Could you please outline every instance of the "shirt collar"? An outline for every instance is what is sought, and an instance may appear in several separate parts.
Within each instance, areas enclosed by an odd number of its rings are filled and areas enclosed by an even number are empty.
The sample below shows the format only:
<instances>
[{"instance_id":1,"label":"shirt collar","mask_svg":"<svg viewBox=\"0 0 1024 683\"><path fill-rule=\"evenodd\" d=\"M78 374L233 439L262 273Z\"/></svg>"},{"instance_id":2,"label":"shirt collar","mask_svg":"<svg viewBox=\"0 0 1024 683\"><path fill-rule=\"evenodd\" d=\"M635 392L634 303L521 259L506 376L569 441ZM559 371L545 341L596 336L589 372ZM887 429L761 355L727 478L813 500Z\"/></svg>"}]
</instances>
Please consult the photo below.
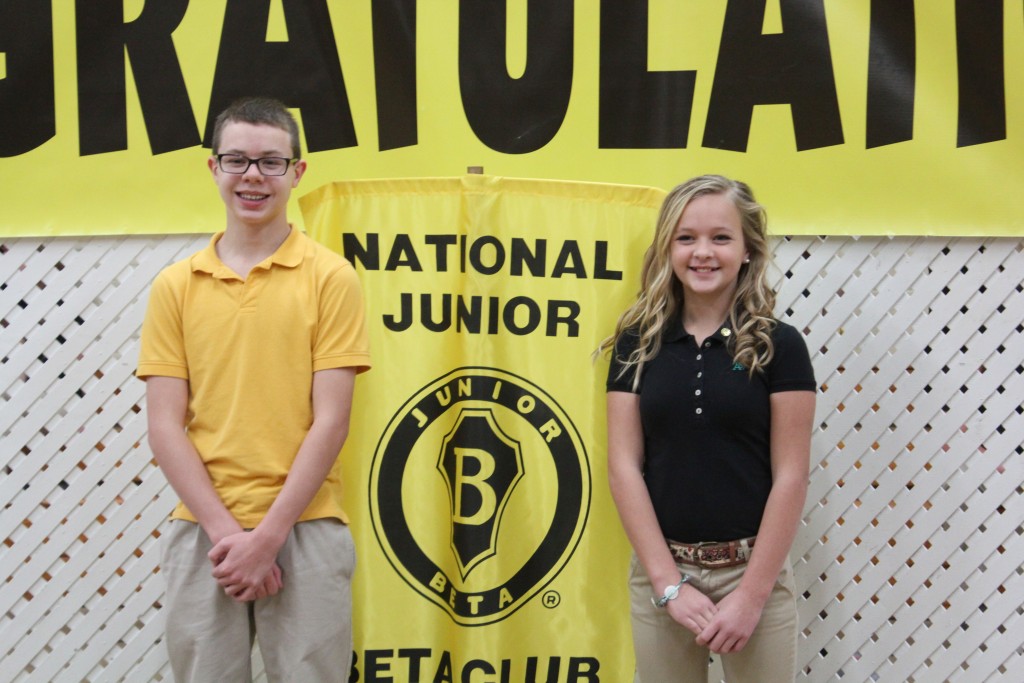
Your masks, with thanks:
<instances>
[{"instance_id":1,"label":"shirt collar","mask_svg":"<svg viewBox=\"0 0 1024 683\"><path fill-rule=\"evenodd\" d=\"M671 317L670 321L666 326L664 333L663 340L666 343L679 342L694 336L684 329L682 322L681 315L676 315ZM733 331L726 320L715 332L706 339L711 340L716 340L724 344L733 333Z\"/></svg>"},{"instance_id":2,"label":"shirt collar","mask_svg":"<svg viewBox=\"0 0 1024 683\"><path fill-rule=\"evenodd\" d=\"M192 272L206 272L220 279L238 279L238 275L225 265L220 259L216 251L216 244L224 235L223 231L212 236L207 246L192 256L190 262ZM283 267L296 267L301 263L304 253L304 247L301 234L291 225L289 234L279 247L268 257L258 264L254 268L268 269L274 265L279 265Z\"/></svg>"}]
</instances>

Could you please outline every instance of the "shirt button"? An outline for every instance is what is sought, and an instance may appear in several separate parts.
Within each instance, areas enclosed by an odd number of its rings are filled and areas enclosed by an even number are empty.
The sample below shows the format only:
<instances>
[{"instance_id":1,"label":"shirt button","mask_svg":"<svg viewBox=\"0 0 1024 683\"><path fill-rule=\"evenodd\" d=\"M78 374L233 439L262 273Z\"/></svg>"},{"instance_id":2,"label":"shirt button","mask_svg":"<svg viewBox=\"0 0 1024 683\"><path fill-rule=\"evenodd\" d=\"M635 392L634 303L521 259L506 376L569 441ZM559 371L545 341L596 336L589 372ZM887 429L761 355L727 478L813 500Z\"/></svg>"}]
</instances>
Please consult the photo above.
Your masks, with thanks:
<instances>
[{"instance_id":1,"label":"shirt button","mask_svg":"<svg viewBox=\"0 0 1024 683\"><path fill-rule=\"evenodd\" d=\"M703 413L702 408L697 408L695 412L699 415Z\"/></svg>"},{"instance_id":2,"label":"shirt button","mask_svg":"<svg viewBox=\"0 0 1024 683\"><path fill-rule=\"evenodd\" d=\"M705 349L706 348L710 347L710 342L706 341L704 344Z\"/></svg>"},{"instance_id":3,"label":"shirt button","mask_svg":"<svg viewBox=\"0 0 1024 683\"><path fill-rule=\"evenodd\" d=\"M697 374L697 378L701 378L703 373L702 372L698 372Z\"/></svg>"},{"instance_id":4,"label":"shirt button","mask_svg":"<svg viewBox=\"0 0 1024 683\"><path fill-rule=\"evenodd\" d=\"M699 389L695 391L695 396L700 396L702 392Z\"/></svg>"},{"instance_id":5,"label":"shirt button","mask_svg":"<svg viewBox=\"0 0 1024 683\"><path fill-rule=\"evenodd\" d=\"M702 360L702 354L698 354L696 357L696 360Z\"/></svg>"}]
</instances>

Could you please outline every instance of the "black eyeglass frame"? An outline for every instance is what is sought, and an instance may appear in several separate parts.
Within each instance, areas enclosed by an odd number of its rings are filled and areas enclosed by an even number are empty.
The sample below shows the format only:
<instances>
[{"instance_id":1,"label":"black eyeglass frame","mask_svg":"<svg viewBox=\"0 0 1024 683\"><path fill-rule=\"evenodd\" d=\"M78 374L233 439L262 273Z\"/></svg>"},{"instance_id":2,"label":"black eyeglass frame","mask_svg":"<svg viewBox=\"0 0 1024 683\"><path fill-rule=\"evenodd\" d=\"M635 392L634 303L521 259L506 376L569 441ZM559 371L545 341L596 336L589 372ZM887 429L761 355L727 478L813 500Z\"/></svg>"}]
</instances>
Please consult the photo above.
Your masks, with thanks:
<instances>
[{"instance_id":1,"label":"black eyeglass frame","mask_svg":"<svg viewBox=\"0 0 1024 683\"><path fill-rule=\"evenodd\" d=\"M222 171L234 175L244 175L252 165L256 165L258 170L261 175L271 177L279 177L285 175L292 164L298 161L298 158L289 158L272 156L256 158L250 158L244 155L231 153L223 153L215 155L218 167ZM240 171L229 170L224 167L223 162L223 157L229 157L239 159L244 159L247 163L244 169ZM267 173L263 167L263 162L267 160L286 161L281 173Z\"/></svg>"}]
</instances>

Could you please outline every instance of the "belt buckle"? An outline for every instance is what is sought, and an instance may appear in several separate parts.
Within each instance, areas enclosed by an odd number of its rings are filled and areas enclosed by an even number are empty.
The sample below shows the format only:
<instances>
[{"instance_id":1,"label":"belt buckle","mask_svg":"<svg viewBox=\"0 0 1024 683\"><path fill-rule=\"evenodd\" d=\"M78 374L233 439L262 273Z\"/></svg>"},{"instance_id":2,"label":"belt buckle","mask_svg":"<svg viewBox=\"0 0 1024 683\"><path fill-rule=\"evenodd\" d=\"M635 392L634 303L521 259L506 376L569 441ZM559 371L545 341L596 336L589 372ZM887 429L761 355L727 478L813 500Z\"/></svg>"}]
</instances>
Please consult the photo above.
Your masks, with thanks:
<instances>
[{"instance_id":1,"label":"belt buckle","mask_svg":"<svg viewBox=\"0 0 1024 683\"><path fill-rule=\"evenodd\" d=\"M729 557L728 546L716 541L698 542L694 548L694 559L698 565L707 568L713 568L723 563L723 561L728 562L734 559ZM717 552L706 554L706 548L715 548ZM720 553L724 551L724 556Z\"/></svg>"}]
</instances>

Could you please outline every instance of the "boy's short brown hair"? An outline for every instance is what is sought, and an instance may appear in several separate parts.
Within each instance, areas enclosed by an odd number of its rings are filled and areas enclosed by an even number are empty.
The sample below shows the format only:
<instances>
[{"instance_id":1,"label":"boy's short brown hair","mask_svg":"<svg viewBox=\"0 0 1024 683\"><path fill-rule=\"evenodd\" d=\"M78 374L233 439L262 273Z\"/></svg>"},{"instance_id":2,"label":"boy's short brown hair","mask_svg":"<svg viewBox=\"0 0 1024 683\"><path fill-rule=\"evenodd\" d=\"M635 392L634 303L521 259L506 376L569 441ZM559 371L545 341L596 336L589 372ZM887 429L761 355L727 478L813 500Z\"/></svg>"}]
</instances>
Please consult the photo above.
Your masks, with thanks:
<instances>
[{"instance_id":1,"label":"boy's short brown hair","mask_svg":"<svg viewBox=\"0 0 1024 683\"><path fill-rule=\"evenodd\" d=\"M214 155L218 154L222 131L227 123L236 122L277 127L289 133L292 150L292 158L301 159L301 149L298 126L294 117L283 103L276 99L265 97L246 97L235 101L219 114L215 121L212 137L211 151Z\"/></svg>"}]
</instances>

